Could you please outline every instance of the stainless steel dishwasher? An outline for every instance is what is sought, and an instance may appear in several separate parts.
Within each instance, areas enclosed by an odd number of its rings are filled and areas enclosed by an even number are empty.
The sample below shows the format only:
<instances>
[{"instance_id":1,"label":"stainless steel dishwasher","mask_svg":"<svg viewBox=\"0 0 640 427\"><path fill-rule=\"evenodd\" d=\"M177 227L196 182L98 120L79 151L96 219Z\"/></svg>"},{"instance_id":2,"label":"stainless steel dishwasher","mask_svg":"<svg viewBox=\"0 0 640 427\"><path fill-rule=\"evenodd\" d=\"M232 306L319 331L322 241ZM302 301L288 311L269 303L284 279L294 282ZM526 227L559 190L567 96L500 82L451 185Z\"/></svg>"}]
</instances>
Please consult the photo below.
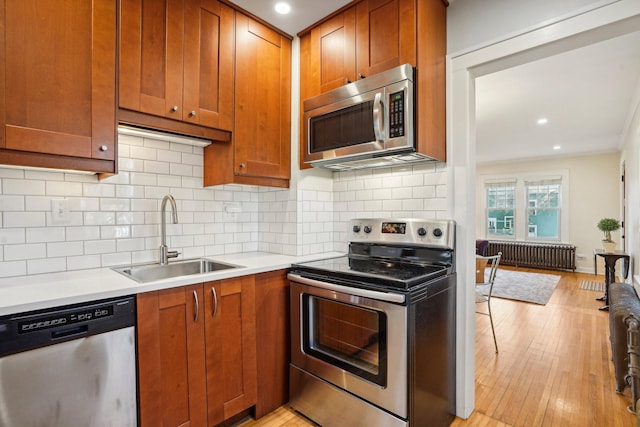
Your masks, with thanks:
<instances>
[{"instance_id":1,"label":"stainless steel dishwasher","mask_svg":"<svg viewBox=\"0 0 640 427\"><path fill-rule=\"evenodd\" d=\"M0 317L0 427L34 427L38 426L59 427L81 426L92 427L137 426L137 414L135 324L135 297L130 296Z\"/></svg>"}]
</instances>

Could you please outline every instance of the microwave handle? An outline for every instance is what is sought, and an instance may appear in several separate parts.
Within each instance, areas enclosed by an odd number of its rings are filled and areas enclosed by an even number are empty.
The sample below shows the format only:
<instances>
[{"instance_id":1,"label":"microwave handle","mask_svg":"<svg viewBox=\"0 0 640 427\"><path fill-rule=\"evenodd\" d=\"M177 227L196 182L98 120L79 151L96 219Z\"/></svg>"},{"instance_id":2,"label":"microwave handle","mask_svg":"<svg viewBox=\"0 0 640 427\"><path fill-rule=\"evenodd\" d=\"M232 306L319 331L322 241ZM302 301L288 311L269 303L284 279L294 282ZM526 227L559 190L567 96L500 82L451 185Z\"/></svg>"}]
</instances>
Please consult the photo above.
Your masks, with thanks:
<instances>
[{"instance_id":1,"label":"microwave handle","mask_svg":"<svg viewBox=\"0 0 640 427\"><path fill-rule=\"evenodd\" d=\"M373 104L373 124L376 141L380 142L384 142L385 138L384 131L384 113L382 99L382 93L378 92L375 96Z\"/></svg>"}]
</instances>

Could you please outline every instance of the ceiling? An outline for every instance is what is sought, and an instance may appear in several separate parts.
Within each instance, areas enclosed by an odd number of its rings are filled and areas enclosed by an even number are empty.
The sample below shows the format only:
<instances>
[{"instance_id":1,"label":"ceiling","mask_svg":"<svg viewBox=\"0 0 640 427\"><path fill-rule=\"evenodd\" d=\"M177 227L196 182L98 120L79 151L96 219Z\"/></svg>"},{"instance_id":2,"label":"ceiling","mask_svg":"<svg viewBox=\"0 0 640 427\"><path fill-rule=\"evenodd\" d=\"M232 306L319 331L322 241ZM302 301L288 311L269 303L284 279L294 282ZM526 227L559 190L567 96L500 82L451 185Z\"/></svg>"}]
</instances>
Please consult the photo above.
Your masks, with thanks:
<instances>
[{"instance_id":1,"label":"ceiling","mask_svg":"<svg viewBox=\"0 0 640 427\"><path fill-rule=\"evenodd\" d=\"M636 32L488 75L476 79L477 160L478 164L514 160L592 154L619 150L632 107L632 102L640 83L640 32ZM545 118L549 121L543 125L536 124L539 118Z\"/></svg>"},{"instance_id":2,"label":"ceiling","mask_svg":"<svg viewBox=\"0 0 640 427\"><path fill-rule=\"evenodd\" d=\"M275 4L284 0L232 0L233 3L269 23L291 35L294 36L299 32L307 28L324 17L339 9L346 4L351 2L351 0L285 0L291 7L291 12L287 15L281 15L274 11Z\"/></svg>"},{"instance_id":3,"label":"ceiling","mask_svg":"<svg viewBox=\"0 0 640 427\"><path fill-rule=\"evenodd\" d=\"M618 150L628 122L634 96L640 86L640 32L636 32L484 76L476 79L477 160L478 164L610 152ZM288 33L294 35L351 1L349 0L287 0L292 7L291 13L285 16L277 14L272 7L280 0L232 0L239 6ZM549 121L544 125L538 125L535 121L544 117Z\"/></svg>"}]
</instances>

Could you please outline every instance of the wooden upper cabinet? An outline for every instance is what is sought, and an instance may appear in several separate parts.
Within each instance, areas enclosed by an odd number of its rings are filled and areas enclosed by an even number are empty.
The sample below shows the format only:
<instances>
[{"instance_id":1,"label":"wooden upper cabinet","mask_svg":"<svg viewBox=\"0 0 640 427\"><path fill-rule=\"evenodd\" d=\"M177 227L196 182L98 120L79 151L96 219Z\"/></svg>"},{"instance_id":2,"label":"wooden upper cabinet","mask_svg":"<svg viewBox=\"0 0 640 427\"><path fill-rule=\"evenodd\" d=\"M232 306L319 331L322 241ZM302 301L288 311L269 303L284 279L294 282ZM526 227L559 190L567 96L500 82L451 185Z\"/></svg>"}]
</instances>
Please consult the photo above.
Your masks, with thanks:
<instances>
[{"instance_id":1,"label":"wooden upper cabinet","mask_svg":"<svg viewBox=\"0 0 640 427\"><path fill-rule=\"evenodd\" d=\"M206 387L205 358L203 290L202 284L139 294L137 298L137 315L139 410L141 427L155 427L202 426L206 425Z\"/></svg>"},{"instance_id":2,"label":"wooden upper cabinet","mask_svg":"<svg viewBox=\"0 0 640 427\"><path fill-rule=\"evenodd\" d=\"M204 283L205 301L205 314L208 415L208 425L213 426L255 405L257 396L256 333L255 294L254 275Z\"/></svg>"},{"instance_id":3,"label":"wooden upper cabinet","mask_svg":"<svg viewBox=\"0 0 640 427\"><path fill-rule=\"evenodd\" d=\"M116 3L108 0L22 0L18 1L0 1L0 60L3 64L0 73L0 163L17 165L75 169L108 173L114 173L116 153L115 136L115 105Z\"/></svg>"},{"instance_id":4,"label":"wooden upper cabinet","mask_svg":"<svg viewBox=\"0 0 640 427\"><path fill-rule=\"evenodd\" d=\"M416 66L416 9L415 0L365 0L357 4L357 77L360 79L406 63Z\"/></svg>"},{"instance_id":5,"label":"wooden upper cabinet","mask_svg":"<svg viewBox=\"0 0 640 427\"><path fill-rule=\"evenodd\" d=\"M236 16L236 79L235 92L236 98L234 135L235 159L234 166L236 174L241 175L287 179L290 179L290 123L291 45L290 40L267 27L238 12Z\"/></svg>"},{"instance_id":6,"label":"wooden upper cabinet","mask_svg":"<svg viewBox=\"0 0 640 427\"><path fill-rule=\"evenodd\" d=\"M204 148L204 186L234 183L280 187L288 187L290 176L291 123L290 119L291 67L291 39L267 26L241 13L236 12L235 77L235 99L234 124L232 141L227 144L216 143Z\"/></svg>"},{"instance_id":7,"label":"wooden upper cabinet","mask_svg":"<svg viewBox=\"0 0 640 427\"><path fill-rule=\"evenodd\" d=\"M218 129L231 130L233 109L233 9L215 0L120 0L121 5L120 28L120 65L119 104L120 108Z\"/></svg>"},{"instance_id":8,"label":"wooden upper cabinet","mask_svg":"<svg viewBox=\"0 0 640 427\"><path fill-rule=\"evenodd\" d=\"M325 22L316 28L312 29L310 37L310 56L316 60L311 62L310 67L303 78L310 78L313 83L309 89L315 93L322 93L356 80L356 45L355 41L356 31L356 19L355 8L351 8Z\"/></svg>"}]
</instances>

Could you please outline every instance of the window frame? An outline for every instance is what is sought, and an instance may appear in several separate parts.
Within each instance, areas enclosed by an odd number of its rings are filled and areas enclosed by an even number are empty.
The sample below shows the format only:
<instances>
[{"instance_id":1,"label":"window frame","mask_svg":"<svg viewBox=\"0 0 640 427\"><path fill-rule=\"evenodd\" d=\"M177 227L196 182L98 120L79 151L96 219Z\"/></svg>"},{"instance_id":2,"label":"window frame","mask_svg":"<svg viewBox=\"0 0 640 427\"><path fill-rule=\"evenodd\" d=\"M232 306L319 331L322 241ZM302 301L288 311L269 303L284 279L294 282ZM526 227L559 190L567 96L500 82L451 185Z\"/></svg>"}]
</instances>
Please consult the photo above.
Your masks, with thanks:
<instances>
[{"instance_id":1,"label":"window frame","mask_svg":"<svg viewBox=\"0 0 640 427\"><path fill-rule=\"evenodd\" d=\"M569 174L568 170L552 170L533 173L529 172L515 173L487 174L480 175L477 181L477 211L483 213L477 216L476 224L477 238L493 240L508 240L557 243L569 242L570 230L569 220L570 216L570 202L569 193L570 187ZM558 238L553 238L533 236L529 236L529 212L533 207L529 203L526 183L537 182L546 182L554 179L559 180L560 187L559 194L559 207L551 209L559 211L558 228ZM515 195L514 223L515 229L513 235L497 235L488 233L488 210L487 188L501 183L506 184L512 183L516 186ZM535 213L539 215L542 208L536 202Z\"/></svg>"}]
</instances>

